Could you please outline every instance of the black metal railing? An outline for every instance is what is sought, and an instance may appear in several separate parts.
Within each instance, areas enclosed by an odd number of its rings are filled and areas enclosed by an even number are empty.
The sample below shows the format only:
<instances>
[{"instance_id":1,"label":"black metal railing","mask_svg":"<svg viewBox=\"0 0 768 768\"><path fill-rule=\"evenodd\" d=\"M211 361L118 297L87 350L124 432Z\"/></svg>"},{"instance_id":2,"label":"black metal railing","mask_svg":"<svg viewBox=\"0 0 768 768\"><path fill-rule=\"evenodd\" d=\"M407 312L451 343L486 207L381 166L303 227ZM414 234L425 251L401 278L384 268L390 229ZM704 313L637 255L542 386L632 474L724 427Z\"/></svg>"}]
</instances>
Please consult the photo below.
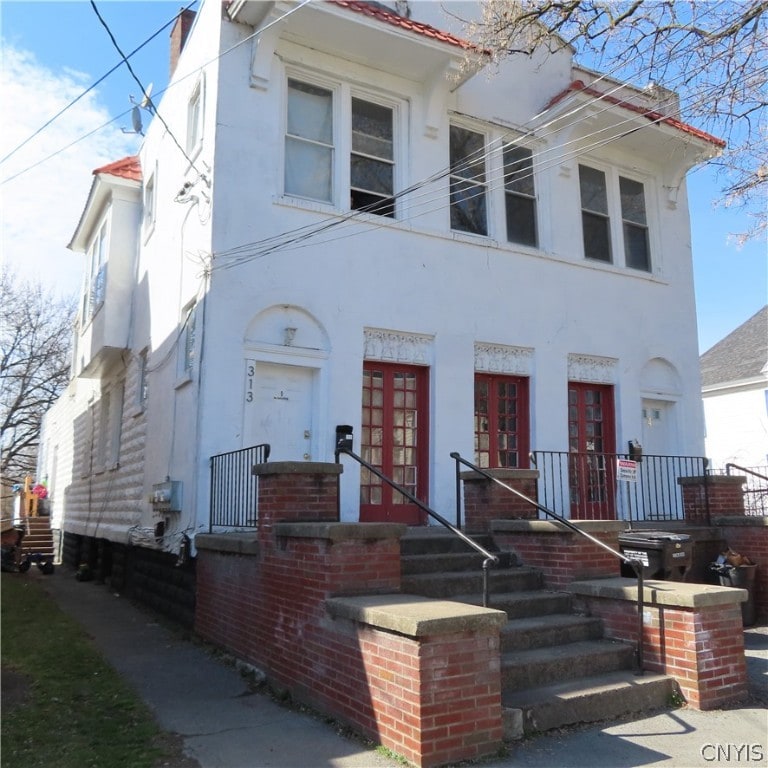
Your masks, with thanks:
<instances>
[{"instance_id":1,"label":"black metal railing","mask_svg":"<svg viewBox=\"0 0 768 768\"><path fill-rule=\"evenodd\" d=\"M248 528L256 527L258 518L258 478L252 473L253 465L268 462L270 451L270 444L260 444L251 447L212 456L210 460L210 512L209 531L216 527Z\"/></svg>"},{"instance_id":2,"label":"black metal railing","mask_svg":"<svg viewBox=\"0 0 768 768\"><path fill-rule=\"evenodd\" d=\"M745 516L768 516L768 466L759 466L748 468L731 463L726 463L725 468L726 475L741 474L745 476L744 498Z\"/></svg>"},{"instance_id":3,"label":"black metal railing","mask_svg":"<svg viewBox=\"0 0 768 768\"><path fill-rule=\"evenodd\" d=\"M570 519L613 519L624 520L630 523L638 521L672 521L684 519L682 488L677 480L686 477L706 476L708 461L705 457L684 456L643 455L636 463L635 480L626 480L627 474L619 471L618 460L634 458L627 454L586 452L582 453L562 451L535 451L531 453L531 463L539 472L537 491L538 498L546 508L559 510Z\"/></svg>"},{"instance_id":4,"label":"black metal railing","mask_svg":"<svg viewBox=\"0 0 768 768\"><path fill-rule=\"evenodd\" d=\"M460 463L510 492L534 507L546 517L556 520L570 530L589 540L632 568L636 574L638 589L638 599L637 603L638 621L636 655L638 674L642 675L644 671L643 648L643 621L644 587L643 565L640 561L628 557L599 539L580 528L572 522L540 503L500 480L487 471L462 458L459 453L453 452L449 455L455 460L457 469L456 473L458 477Z\"/></svg>"},{"instance_id":5,"label":"black metal railing","mask_svg":"<svg viewBox=\"0 0 768 768\"><path fill-rule=\"evenodd\" d=\"M483 606L488 607L488 568L493 565L498 565L500 560L498 556L490 552L469 536L460 530L446 519L393 480L385 475L377 468L352 451L352 428L345 425L337 426L336 433L335 461L339 463L340 454L348 455L366 469L401 494L429 516L445 527L484 557L482 565L483 577Z\"/></svg>"}]
</instances>

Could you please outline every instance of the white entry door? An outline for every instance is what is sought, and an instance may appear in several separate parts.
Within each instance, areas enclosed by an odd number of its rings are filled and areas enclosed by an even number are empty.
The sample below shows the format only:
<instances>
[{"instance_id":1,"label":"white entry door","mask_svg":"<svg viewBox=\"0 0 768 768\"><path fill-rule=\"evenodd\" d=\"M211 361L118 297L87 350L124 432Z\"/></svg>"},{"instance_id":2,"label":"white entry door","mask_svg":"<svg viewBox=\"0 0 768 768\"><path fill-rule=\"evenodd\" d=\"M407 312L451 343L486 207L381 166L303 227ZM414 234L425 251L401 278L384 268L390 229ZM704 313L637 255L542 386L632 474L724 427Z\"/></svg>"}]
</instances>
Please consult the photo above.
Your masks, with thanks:
<instances>
[{"instance_id":1,"label":"white entry door","mask_svg":"<svg viewBox=\"0 0 768 768\"><path fill-rule=\"evenodd\" d=\"M312 409L316 369L304 367L246 360L244 428L244 447L264 443L271 445L270 461L312 461L313 432Z\"/></svg>"}]
</instances>

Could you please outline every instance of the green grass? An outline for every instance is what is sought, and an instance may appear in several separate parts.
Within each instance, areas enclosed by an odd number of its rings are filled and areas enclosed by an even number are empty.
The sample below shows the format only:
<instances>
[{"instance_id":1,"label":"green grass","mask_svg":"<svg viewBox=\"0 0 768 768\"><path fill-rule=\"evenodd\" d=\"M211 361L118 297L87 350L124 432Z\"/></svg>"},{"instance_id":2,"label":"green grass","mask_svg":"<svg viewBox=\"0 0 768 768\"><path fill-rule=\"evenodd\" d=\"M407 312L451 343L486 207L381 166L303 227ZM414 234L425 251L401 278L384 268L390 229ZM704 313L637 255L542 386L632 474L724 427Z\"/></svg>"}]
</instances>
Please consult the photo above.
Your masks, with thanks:
<instances>
[{"instance_id":1,"label":"green grass","mask_svg":"<svg viewBox=\"0 0 768 768\"><path fill-rule=\"evenodd\" d=\"M153 768L164 756L164 750L156 745L161 732L145 705L139 700L93 646L80 626L59 610L35 580L25 575L2 573L1 585L2 671L22 674L27 684L22 702L2 708L2 765L29 768L40 766L62 768Z\"/></svg>"}]
</instances>

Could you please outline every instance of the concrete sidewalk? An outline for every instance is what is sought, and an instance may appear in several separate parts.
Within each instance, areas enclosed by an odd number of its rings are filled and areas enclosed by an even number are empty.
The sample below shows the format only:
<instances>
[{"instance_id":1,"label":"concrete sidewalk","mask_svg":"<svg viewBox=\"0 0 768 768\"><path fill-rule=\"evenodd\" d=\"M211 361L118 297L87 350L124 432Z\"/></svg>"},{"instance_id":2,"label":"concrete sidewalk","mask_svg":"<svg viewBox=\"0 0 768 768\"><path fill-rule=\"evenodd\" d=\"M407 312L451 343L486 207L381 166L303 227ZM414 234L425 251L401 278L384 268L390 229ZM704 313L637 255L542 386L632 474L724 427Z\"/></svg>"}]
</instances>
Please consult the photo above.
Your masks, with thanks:
<instances>
[{"instance_id":1,"label":"concrete sidewalk","mask_svg":"<svg viewBox=\"0 0 768 768\"><path fill-rule=\"evenodd\" d=\"M254 692L240 673L193 642L186 641L127 600L111 593L105 585L77 582L72 571L60 566L52 576L44 576L32 568L27 577L38 579L62 609L82 625L109 662L148 705L163 730L180 735L186 759L168 768L281 768L390 768L402 764L344 735L331 722L279 705L266 695ZM730 709L704 713L682 708L632 721L572 729L510 745L507 757L481 763L486 768L613 768L619 766L694 768L710 766L768 766L768 716L768 627L746 630L745 639L753 697L746 703Z\"/></svg>"}]
</instances>

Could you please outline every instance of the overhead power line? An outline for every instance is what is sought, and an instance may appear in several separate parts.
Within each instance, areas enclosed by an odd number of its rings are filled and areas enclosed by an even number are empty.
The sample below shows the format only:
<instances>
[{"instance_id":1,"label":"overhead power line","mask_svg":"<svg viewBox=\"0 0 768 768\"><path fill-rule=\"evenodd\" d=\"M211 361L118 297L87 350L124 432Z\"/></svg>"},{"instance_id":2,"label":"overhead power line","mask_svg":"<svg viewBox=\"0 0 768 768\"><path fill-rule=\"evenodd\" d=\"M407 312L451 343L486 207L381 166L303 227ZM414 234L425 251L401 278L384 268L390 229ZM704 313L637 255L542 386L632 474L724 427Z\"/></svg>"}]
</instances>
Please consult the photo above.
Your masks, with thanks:
<instances>
[{"instance_id":1,"label":"overhead power line","mask_svg":"<svg viewBox=\"0 0 768 768\"><path fill-rule=\"evenodd\" d=\"M0 160L0 165L6 161L33 139L48 127L113 73L125 62L121 60L60 110L29 136ZM198 2L198 0L193 1L131 52L125 58L130 59L163 31L173 24L180 15Z\"/></svg>"}]
</instances>

